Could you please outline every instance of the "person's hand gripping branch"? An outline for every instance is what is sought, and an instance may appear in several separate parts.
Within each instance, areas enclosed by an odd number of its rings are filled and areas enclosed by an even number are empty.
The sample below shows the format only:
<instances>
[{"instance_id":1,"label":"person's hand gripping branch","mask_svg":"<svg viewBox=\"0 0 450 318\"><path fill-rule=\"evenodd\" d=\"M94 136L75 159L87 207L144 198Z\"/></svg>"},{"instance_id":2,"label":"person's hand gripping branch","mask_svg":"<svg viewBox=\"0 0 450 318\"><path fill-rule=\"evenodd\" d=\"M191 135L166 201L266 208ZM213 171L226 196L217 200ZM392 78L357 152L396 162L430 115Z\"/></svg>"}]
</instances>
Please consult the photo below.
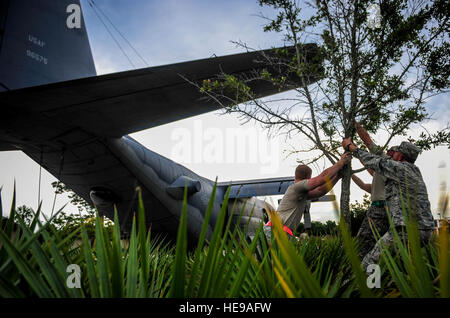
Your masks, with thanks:
<instances>
[{"instance_id":1,"label":"person's hand gripping branch","mask_svg":"<svg viewBox=\"0 0 450 318\"><path fill-rule=\"evenodd\" d=\"M340 160L331 167L323 171L319 176L312 178L308 180L308 188L310 189L308 192L308 199L320 197L324 195L332 188L342 176L340 172L341 172L342 168L351 161L352 157L350 153L346 152L347 153L342 154ZM328 179L329 183L326 183Z\"/></svg>"},{"instance_id":2,"label":"person's hand gripping branch","mask_svg":"<svg viewBox=\"0 0 450 318\"><path fill-rule=\"evenodd\" d=\"M357 148L353 143L351 137L347 137L349 138L344 138L341 144L346 152L352 152Z\"/></svg>"}]
</instances>

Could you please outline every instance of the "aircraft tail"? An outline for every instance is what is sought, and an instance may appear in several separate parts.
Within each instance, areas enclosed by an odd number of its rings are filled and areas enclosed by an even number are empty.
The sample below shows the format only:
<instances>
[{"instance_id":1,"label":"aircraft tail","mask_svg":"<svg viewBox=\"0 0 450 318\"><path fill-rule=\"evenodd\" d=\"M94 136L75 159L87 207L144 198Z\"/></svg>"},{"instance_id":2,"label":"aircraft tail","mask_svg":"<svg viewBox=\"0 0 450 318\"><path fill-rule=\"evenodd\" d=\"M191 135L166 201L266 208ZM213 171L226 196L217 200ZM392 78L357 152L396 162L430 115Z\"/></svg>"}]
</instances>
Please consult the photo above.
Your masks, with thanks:
<instances>
[{"instance_id":1,"label":"aircraft tail","mask_svg":"<svg viewBox=\"0 0 450 318\"><path fill-rule=\"evenodd\" d=\"M0 92L10 90L92 76L96 76L96 73L84 20L79 0L0 0Z\"/></svg>"}]
</instances>

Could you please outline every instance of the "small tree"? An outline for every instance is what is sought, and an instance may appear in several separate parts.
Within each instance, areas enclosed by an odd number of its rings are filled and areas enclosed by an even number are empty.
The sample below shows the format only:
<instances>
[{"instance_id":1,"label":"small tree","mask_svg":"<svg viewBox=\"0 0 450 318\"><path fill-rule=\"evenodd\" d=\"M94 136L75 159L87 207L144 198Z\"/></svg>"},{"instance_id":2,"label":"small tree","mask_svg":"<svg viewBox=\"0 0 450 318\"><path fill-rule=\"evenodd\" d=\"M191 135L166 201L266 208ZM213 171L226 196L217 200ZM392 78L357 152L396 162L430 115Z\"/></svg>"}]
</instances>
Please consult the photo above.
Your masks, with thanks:
<instances>
[{"instance_id":1,"label":"small tree","mask_svg":"<svg viewBox=\"0 0 450 318\"><path fill-rule=\"evenodd\" d=\"M319 0L312 2L288 0L259 0L260 6L269 6L277 11L276 18L263 17L268 21L263 30L267 32L272 31L283 34L285 43L293 46L294 50L278 50L276 57L261 55L261 62L268 66L260 72L245 77L223 73L196 85L206 96L215 100L228 113L237 113L244 121L254 120L271 131L286 134L287 138L300 134L306 141L300 148L296 148L289 154L303 154L307 157L298 161L309 165L323 160L335 163L342 151L340 142L343 138L355 136L354 121L358 120L371 133L383 128L388 134L382 145L386 148L394 136L406 134L411 124L420 122L428 118L425 102L434 95L445 92L449 85L450 63L449 59L450 47L448 39L450 5L448 1L438 0L429 2L398 0L375 1L361 0L350 1L334 0ZM290 93L281 97L258 99L249 87L254 80L265 80L282 89L293 88ZM346 221L350 224L350 182L353 171L348 164L343 172L340 207ZM444 132L436 135L424 134L421 146L426 149L433 142L449 142L449 133ZM304 49L307 42L314 42L319 45L314 62L321 61L321 67L311 62L310 51ZM245 43L236 43L249 50Z\"/></svg>"},{"instance_id":2,"label":"small tree","mask_svg":"<svg viewBox=\"0 0 450 318\"><path fill-rule=\"evenodd\" d=\"M52 224L57 230L69 233L83 225L84 225L87 231L88 235L93 235L95 232L95 221L96 209L85 200L70 189L62 182L55 181L51 184L57 194L67 194L71 204L77 207L79 214L62 211L54 218L52 220ZM106 229L110 232L112 232L113 226L113 222L105 217L100 217Z\"/></svg>"},{"instance_id":3,"label":"small tree","mask_svg":"<svg viewBox=\"0 0 450 318\"><path fill-rule=\"evenodd\" d=\"M85 200L70 189L63 183L58 181L56 181L51 183L52 187L55 189L55 193L58 194L67 194L69 199L70 199L70 203L77 207L77 208L80 213L85 212L91 216L95 216L95 208Z\"/></svg>"},{"instance_id":4,"label":"small tree","mask_svg":"<svg viewBox=\"0 0 450 318\"><path fill-rule=\"evenodd\" d=\"M32 208L25 205L22 205L17 208L14 221L17 223L19 223L18 217L17 215L21 216L20 217L26 225L30 225L33 219L34 219L35 213L33 209Z\"/></svg>"}]
</instances>

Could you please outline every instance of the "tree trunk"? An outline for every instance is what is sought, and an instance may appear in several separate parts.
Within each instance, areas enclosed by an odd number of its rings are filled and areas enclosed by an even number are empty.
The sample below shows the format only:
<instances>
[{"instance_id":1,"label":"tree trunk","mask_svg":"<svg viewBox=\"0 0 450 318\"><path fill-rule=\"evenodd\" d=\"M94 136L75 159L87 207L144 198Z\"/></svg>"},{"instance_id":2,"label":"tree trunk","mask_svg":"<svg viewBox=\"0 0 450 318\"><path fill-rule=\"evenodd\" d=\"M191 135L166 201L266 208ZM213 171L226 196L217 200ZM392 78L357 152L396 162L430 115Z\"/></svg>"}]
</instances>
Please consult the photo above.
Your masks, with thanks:
<instances>
[{"instance_id":1,"label":"tree trunk","mask_svg":"<svg viewBox=\"0 0 450 318\"><path fill-rule=\"evenodd\" d=\"M349 165L344 166L343 171L343 176L341 180L342 184L341 185L340 210L340 212L349 230L351 229L351 218L349 206L350 198L350 192L351 172L352 168L351 167L351 163L347 164Z\"/></svg>"}]
</instances>

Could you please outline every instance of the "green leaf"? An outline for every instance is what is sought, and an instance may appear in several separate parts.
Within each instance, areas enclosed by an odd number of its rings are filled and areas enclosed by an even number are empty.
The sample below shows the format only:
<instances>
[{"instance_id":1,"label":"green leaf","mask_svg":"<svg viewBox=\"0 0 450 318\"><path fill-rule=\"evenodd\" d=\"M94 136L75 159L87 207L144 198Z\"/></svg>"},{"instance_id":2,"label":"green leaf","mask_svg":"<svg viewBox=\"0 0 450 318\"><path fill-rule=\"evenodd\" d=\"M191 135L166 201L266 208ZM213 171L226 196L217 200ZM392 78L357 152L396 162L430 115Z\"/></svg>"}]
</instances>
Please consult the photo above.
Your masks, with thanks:
<instances>
[{"instance_id":1,"label":"green leaf","mask_svg":"<svg viewBox=\"0 0 450 318\"><path fill-rule=\"evenodd\" d=\"M17 267L20 272L28 283L33 291L40 297L44 298L48 298L52 297L52 294L46 283L43 280L39 273L34 270L25 259L21 254L11 242L3 230L0 230L0 241L3 245L3 246L7 251L12 260Z\"/></svg>"},{"instance_id":2,"label":"green leaf","mask_svg":"<svg viewBox=\"0 0 450 318\"><path fill-rule=\"evenodd\" d=\"M118 298L123 297L124 275L124 263L122 253L119 221L116 208L114 208L114 221L112 241L112 246L108 245L110 260L111 281L112 285L112 296Z\"/></svg>"},{"instance_id":3,"label":"green leaf","mask_svg":"<svg viewBox=\"0 0 450 318\"><path fill-rule=\"evenodd\" d=\"M53 264L51 264L49 255L47 255L39 244L38 244L36 239L34 239L30 247L32 255L36 261L40 271L47 281L53 292L56 297L67 297L68 295L65 284L63 283L65 279L65 275L61 276L55 268ZM33 235L23 221L19 214L16 217L25 236L31 238ZM62 270L65 271L66 267L64 263Z\"/></svg>"},{"instance_id":4,"label":"green leaf","mask_svg":"<svg viewBox=\"0 0 450 318\"><path fill-rule=\"evenodd\" d=\"M109 276L108 256L107 256L104 228L103 221L97 213L96 218L95 235L97 263L97 269L99 288L101 297L109 298L112 296L111 291L111 286Z\"/></svg>"},{"instance_id":5,"label":"green leaf","mask_svg":"<svg viewBox=\"0 0 450 318\"><path fill-rule=\"evenodd\" d=\"M136 233L135 216L133 216L132 228L130 238L128 252L127 266L126 277L126 296L132 298L137 297L137 290L138 272L139 274L138 267L138 253ZM142 284L146 282L141 282Z\"/></svg>"},{"instance_id":6,"label":"green leaf","mask_svg":"<svg viewBox=\"0 0 450 318\"><path fill-rule=\"evenodd\" d=\"M89 238L86 230L84 226L81 228L82 244L82 249L84 257L89 285L90 291L90 296L93 298L99 298L101 295L99 289L99 282L97 278L96 267L94 263L93 254L93 250L91 247Z\"/></svg>"},{"instance_id":7,"label":"green leaf","mask_svg":"<svg viewBox=\"0 0 450 318\"><path fill-rule=\"evenodd\" d=\"M185 270L187 247L187 180L186 185L184 190L184 194L181 217L178 230L176 247L175 258L175 262L173 267L172 276L172 287L169 293L169 296L175 298L181 298L185 297Z\"/></svg>"},{"instance_id":8,"label":"green leaf","mask_svg":"<svg viewBox=\"0 0 450 318\"><path fill-rule=\"evenodd\" d=\"M200 268L201 262L200 256L203 250L206 237L208 232L210 219L214 205L216 194L217 182L217 178L216 178L208 204L205 214L205 216L196 250L195 249L193 260L193 266L190 277L186 292L186 296L190 297L194 297L194 288L196 284L198 272Z\"/></svg>"}]
</instances>

